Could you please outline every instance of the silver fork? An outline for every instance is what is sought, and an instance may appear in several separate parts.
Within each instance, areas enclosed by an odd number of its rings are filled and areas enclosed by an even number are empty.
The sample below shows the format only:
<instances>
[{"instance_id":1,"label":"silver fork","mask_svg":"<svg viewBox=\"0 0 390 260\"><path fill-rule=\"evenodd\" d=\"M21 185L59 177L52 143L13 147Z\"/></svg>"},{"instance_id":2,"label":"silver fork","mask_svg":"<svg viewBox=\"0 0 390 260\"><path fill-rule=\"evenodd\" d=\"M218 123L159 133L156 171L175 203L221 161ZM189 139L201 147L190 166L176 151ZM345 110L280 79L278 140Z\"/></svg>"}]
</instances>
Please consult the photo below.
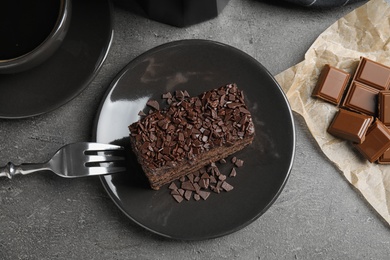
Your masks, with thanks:
<instances>
[{"instance_id":1,"label":"silver fork","mask_svg":"<svg viewBox=\"0 0 390 260\"><path fill-rule=\"evenodd\" d=\"M124 156L113 155L119 151L123 152L125 148L115 145L96 143L80 142L78 143L68 144L59 149L49 161L43 163L15 165L10 162L5 166L0 168L0 177L8 177L10 179L16 175L20 174L24 175L40 171L48 170L62 177L71 178L90 176L109 174L125 171L125 167L116 166L114 162L125 160Z\"/></svg>"}]
</instances>

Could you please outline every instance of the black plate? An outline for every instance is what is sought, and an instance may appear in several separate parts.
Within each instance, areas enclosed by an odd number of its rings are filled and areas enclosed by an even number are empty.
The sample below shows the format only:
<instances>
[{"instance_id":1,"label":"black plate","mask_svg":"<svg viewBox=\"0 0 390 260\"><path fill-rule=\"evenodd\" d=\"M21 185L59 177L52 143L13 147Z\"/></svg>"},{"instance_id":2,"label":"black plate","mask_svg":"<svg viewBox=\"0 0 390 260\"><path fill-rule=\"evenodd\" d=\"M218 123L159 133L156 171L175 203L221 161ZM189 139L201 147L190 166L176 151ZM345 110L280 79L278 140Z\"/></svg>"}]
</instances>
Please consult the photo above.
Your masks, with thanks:
<instances>
[{"instance_id":1,"label":"black plate","mask_svg":"<svg viewBox=\"0 0 390 260\"><path fill-rule=\"evenodd\" d=\"M45 113L53 110L63 105L78 95L91 81L97 73L106 57L111 43L113 32L111 18L111 3L107 0L78 0L72 2L72 12L71 23L67 35L59 49L43 64L31 70L20 73L4 75L0 75L0 118L21 118L33 116Z\"/></svg>"},{"instance_id":2,"label":"black plate","mask_svg":"<svg viewBox=\"0 0 390 260\"><path fill-rule=\"evenodd\" d=\"M220 43L203 40L184 40L170 43L157 47L141 55L129 63L113 81L97 116L95 131L96 142L113 143L125 146L128 153L128 172L110 176L104 176L100 178L108 193L120 209L132 220L147 229L160 235L176 239L195 240L212 238L228 234L244 227L262 215L279 195L288 178L292 165L295 148L295 134L293 119L289 104L279 85L266 69L254 59L240 50ZM234 155L244 160L244 166L238 169L238 176L228 180L235 187L232 191L219 194L213 194L205 201L185 201L179 204L170 196L168 188L164 187L157 191L151 190L129 147L128 125L139 119L138 112L144 109L148 98L161 100L161 94L179 89L186 90L193 96L233 81L244 91L246 101L254 119L256 134L253 144Z\"/></svg>"}]
</instances>

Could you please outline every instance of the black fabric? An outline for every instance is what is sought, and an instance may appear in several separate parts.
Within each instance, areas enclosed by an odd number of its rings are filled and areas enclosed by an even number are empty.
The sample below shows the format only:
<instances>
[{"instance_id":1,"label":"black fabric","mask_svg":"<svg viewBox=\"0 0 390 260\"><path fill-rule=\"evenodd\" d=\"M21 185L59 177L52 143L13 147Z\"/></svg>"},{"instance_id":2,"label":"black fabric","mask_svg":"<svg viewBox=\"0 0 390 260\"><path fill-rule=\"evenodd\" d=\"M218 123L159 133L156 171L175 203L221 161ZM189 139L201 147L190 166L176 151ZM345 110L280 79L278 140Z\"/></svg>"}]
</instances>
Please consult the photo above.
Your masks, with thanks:
<instances>
[{"instance_id":1,"label":"black fabric","mask_svg":"<svg viewBox=\"0 0 390 260\"><path fill-rule=\"evenodd\" d=\"M302 6L311 7L333 7L342 6L353 3L364 1L365 0L283 0L286 2L297 4Z\"/></svg>"}]
</instances>

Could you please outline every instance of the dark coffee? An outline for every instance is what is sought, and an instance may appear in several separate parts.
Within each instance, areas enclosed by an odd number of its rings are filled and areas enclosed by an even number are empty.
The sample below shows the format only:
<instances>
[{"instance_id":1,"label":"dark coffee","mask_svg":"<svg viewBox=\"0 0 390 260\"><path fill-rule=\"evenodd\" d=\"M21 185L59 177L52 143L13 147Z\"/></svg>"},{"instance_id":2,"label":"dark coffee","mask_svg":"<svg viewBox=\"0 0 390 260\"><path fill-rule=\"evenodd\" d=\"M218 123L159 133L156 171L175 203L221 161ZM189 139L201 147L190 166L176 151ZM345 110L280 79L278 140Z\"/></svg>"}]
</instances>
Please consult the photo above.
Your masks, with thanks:
<instances>
[{"instance_id":1,"label":"dark coffee","mask_svg":"<svg viewBox=\"0 0 390 260\"><path fill-rule=\"evenodd\" d=\"M0 60L12 59L25 54L33 50L41 44L52 31L58 18L60 10L60 0L41 0L37 1L25 0L1 0L0 5Z\"/></svg>"}]
</instances>

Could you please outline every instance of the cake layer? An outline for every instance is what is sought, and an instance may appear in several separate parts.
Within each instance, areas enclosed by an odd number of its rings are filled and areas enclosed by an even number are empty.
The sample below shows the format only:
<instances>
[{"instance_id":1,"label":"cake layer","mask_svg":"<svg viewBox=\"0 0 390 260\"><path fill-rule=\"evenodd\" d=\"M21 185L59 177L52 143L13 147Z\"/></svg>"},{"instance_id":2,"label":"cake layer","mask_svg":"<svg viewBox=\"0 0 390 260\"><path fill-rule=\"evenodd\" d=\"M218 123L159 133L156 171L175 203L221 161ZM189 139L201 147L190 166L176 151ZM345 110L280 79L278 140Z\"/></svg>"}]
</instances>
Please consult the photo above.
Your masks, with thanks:
<instances>
[{"instance_id":1,"label":"cake layer","mask_svg":"<svg viewBox=\"0 0 390 260\"><path fill-rule=\"evenodd\" d=\"M244 95L234 83L202 93L196 97L187 97L187 95L176 95L176 99L167 108L155 111L129 126L131 146L153 189L158 189L163 185L201 168L210 163L226 157L231 154L240 150L253 141L255 131L251 115L244 101Z\"/></svg>"}]
</instances>

